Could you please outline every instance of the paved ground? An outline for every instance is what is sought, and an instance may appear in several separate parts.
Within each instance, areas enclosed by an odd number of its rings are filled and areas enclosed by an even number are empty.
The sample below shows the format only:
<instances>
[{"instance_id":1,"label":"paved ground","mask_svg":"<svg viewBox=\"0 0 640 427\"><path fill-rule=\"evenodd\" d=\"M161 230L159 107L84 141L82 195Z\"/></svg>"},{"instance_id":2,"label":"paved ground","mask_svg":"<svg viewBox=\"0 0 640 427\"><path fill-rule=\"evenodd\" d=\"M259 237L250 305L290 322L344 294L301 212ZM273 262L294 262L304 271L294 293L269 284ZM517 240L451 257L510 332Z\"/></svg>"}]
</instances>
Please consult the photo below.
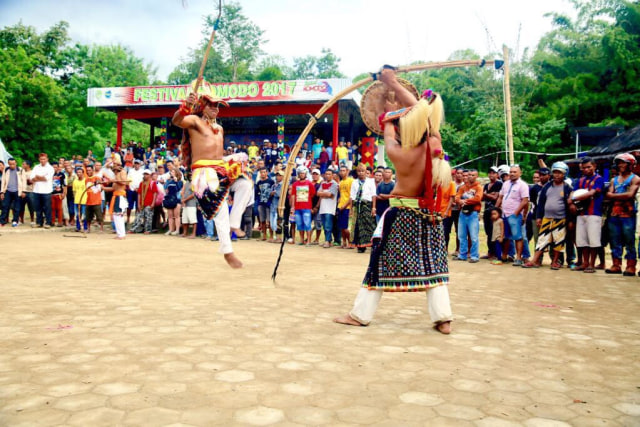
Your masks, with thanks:
<instances>
[{"instance_id":1,"label":"paved ground","mask_svg":"<svg viewBox=\"0 0 640 427\"><path fill-rule=\"evenodd\" d=\"M332 324L331 317L349 310L367 261L367 256L344 250L287 246L277 283L270 280L278 246L254 241L236 243L235 248L247 267L235 272L225 266L215 243L162 236L130 236L123 242L111 240L111 235L91 235L88 239L64 237L62 232L13 232L2 228L0 237L2 282L0 304L0 425L110 425L348 425L563 426L640 426L640 279L591 275L567 271L527 270L504 265L453 263L451 293L455 318L453 335L442 336L430 327L423 294L385 295L374 321L367 329Z\"/></svg>"}]
</instances>

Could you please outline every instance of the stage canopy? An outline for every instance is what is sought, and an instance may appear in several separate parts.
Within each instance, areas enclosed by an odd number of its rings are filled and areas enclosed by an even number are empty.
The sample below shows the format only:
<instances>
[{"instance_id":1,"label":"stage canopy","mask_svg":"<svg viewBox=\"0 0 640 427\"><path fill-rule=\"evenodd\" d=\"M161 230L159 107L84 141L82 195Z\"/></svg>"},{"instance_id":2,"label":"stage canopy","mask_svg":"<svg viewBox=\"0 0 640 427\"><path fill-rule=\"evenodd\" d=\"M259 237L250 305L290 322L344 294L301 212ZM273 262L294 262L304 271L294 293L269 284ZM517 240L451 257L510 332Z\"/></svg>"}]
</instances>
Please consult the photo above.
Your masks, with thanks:
<instances>
[{"instance_id":1,"label":"stage canopy","mask_svg":"<svg viewBox=\"0 0 640 427\"><path fill-rule=\"evenodd\" d=\"M266 138L273 142L278 141L278 125L284 126L280 141L293 144L308 122L308 114L315 114L327 100L351 84L350 79L319 79L315 80L297 80L223 83L210 83L204 82L199 92L221 97L230 102L231 108L220 108L219 120L225 129L225 142L248 143L251 139L260 142ZM132 119L148 123L151 129L150 142L156 140L155 127L160 129L160 138L171 142L179 136L181 131L171 125L171 119L180 103L188 96L191 87L187 85L90 88L87 95L87 105L112 111L117 114L117 143L122 144L122 120ZM356 142L367 130L362 121L359 110L361 96L359 92L354 91L335 104L316 125L313 131L313 138L318 137L335 146L340 139Z\"/></svg>"}]
</instances>

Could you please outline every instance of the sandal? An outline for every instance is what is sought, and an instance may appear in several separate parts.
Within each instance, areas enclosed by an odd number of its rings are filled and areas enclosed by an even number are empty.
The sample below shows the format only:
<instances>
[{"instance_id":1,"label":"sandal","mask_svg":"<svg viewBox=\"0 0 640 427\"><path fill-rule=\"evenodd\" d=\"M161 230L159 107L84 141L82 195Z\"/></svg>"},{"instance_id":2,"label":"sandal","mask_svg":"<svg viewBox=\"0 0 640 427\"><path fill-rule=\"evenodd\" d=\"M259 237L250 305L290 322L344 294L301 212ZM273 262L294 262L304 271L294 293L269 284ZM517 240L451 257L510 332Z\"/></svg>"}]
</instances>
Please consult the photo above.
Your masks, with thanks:
<instances>
[{"instance_id":1,"label":"sandal","mask_svg":"<svg viewBox=\"0 0 640 427\"><path fill-rule=\"evenodd\" d=\"M540 268L541 266L540 264L536 264L530 261L528 261L522 265L522 268Z\"/></svg>"},{"instance_id":2,"label":"sandal","mask_svg":"<svg viewBox=\"0 0 640 427\"><path fill-rule=\"evenodd\" d=\"M557 263L553 263L550 268L552 269L550 270L559 270L563 267L561 265Z\"/></svg>"},{"instance_id":3,"label":"sandal","mask_svg":"<svg viewBox=\"0 0 640 427\"><path fill-rule=\"evenodd\" d=\"M586 273L596 273L596 272L595 268L589 267L585 268L584 268L583 272Z\"/></svg>"}]
</instances>

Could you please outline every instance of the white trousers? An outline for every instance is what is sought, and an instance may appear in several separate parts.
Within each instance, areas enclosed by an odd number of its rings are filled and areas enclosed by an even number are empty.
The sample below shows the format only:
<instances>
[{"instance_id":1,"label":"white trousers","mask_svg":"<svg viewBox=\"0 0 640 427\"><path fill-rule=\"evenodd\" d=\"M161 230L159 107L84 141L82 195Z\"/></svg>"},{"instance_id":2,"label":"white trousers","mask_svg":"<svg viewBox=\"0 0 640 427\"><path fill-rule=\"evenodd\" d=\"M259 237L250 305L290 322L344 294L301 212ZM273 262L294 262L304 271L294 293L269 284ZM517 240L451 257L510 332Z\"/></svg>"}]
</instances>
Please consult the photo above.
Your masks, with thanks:
<instances>
[{"instance_id":1,"label":"white trousers","mask_svg":"<svg viewBox=\"0 0 640 427\"><path fill-rule=\"evenodd\" d=\"M116 232L117 237L122 238L126 237L125 226L125 219L123 214L121 213L114 213L113 216L113 221L115 226Z\"/></svg>"},{"instance_id":2,"label":"white trousers","mask_svg":"<svg viewBox=\"0 0 640 427\"><path fill-rule=\"evenodd\" d=\"M64 220L69 220L70 218L68 207L67 199L66 197L63 199L62 200L63 216Z\"/></svg>"},{"instance_id":3,"label":"white trousers","mask_svg":"<svg viewBox=\"0 0 640 427\"><path fill-rule=\"evenodd\" d=\"M371 290L361 287L356 297L353 308L349 314L354 319L364 325L368 325L371 321L376 311L383 292L382 290ZM426 295L428 302L428 307L431 320L435 323L439 323L453 320L452 315L448 290L447 285L442 285L428 289Z\"/></svg>"},{"instance_id":4,"label":"white trousers","mask_svg":"<svg viewBox=\"0 0 640 427\"><path fill-rule=\"evenodd\" d=\"M213 219L215 224L220 245L219 252L223 254L233 253L230 232L230 219L228 203L227 203L226 198L221 205L217 214Z\"/></svg>"},{"instance_id":5,"label":"white trousers","mask_svg":"<svg viewBox=\"0 0 640 427\"><path fill-rule=\"evenodd\" d=\"M229 223L231 228L240 229L242 217L246 208L249 204L253 191L253 183L248 179L242 178L237 180L231 185L230 191L234 192L232 209L229 215Z\"/></svg>"}]
</instances>

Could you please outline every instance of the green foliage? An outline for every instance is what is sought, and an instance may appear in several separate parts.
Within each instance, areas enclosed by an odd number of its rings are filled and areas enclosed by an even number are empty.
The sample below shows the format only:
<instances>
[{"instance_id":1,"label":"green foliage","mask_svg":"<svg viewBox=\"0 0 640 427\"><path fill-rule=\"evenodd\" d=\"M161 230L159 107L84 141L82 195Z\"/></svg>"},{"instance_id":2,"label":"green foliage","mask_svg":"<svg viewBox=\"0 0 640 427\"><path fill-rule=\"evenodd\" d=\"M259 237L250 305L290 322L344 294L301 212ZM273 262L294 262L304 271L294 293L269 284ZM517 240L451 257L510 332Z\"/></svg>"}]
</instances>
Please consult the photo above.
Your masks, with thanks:
<instances>
[{"instance_id":1,"label":"green foliage","mask_svg":"<svg viewBox=\"0 0 640 427\"><path fill-rule=\"evenodd\" d=\"M237 3L231 2L223 5L219 27L216 31L213 45L209 53L203 74L205 79L210 82L221 82L253 80L253 75L250 70L256 67L258 58L262 53L260 46L266 41L262 38L264 31L248 19L242 12L242 7ZM216 14L205 17L205 23L202 30L203 38L197 48L189 50L187 57L181 59L181 63L172 71L168 78L168 84L187 84L197 78L217 16Z\"/></svg>"},{"instance_id":2,"label":"green foliage","mask_svg":"<svg viewBox=\"0 0 640 427\"><path fill-rule=\"evenodd\" d=\"M120 46L100 46L68 45L67 24L62 21L42 34L37 34L34 28L18 24L0 31L0 61L6 66L0 67L0 116L3 125L0 128L0 136L12 155L34 160L39 152L46 152L53 156L86 153L87 149L101 150L107 138L115 139L116 117L113 113L87 107L87 88L92 87L127 86L148 84L155 73L151 66L146 65L127 48ZM124 130L131 130L125 135L138 139L149 133L148 127L140 122L126 125Z\"/></svg>"},{"instance_id":3,"label":"green foliage","mask_svg":"<svg viewBox=\"0 0 640 427\"><path fill-rule=\"evenodd\" d=\"M322 48L320 56L316 56L308 55L304 57L298 57L294 58L294 64L292 78L297 79L328 78L341 78L345 76L339 71L339 65L340 59L330 49Z\"/></svg>"},{"instance_id":4,"label":"green foliage","mask_svg":"<svg viewBox=\"0 0 640 427\"><path fill-rule=\"evenodd\" d=\"M640 122L640 106L637 101L640 94L640 10L640 3L621 0L573 0L579 15L575 21L563 16L552 14L554 29L543 37L531 61L532 69L536 75L537 87L533 94L534 110L537 114L563 118L571 125L581 126L613 120L629 125Z\"/></svg>"}]
</instances>

